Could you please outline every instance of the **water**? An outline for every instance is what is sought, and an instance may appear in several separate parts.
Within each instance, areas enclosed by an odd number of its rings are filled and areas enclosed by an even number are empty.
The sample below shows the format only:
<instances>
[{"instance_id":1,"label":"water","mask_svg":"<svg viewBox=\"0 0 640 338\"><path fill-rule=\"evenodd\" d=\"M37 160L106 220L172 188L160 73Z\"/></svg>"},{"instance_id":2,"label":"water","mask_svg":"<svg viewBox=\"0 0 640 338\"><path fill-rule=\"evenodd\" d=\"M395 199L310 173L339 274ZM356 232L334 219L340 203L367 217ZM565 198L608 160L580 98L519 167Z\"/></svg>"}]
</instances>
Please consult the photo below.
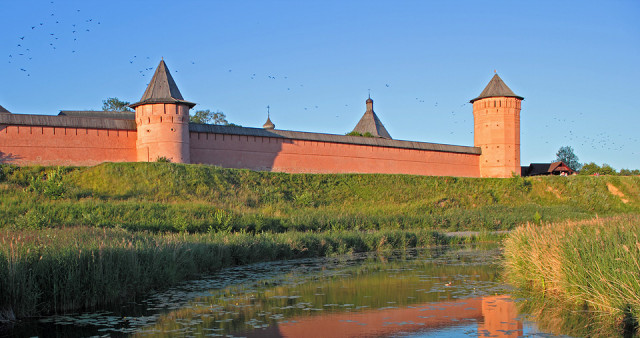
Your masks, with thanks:
<instances>
[{"instance_id":1,"label":"water","mask_svg":"<svg viewBox=\"0 0 640 338\"><path fill-rule=\"evenodd\" d=\"M256 264L228 269L203 279L188 282L164 292L152 294L148 298L107 311L56 316L21 322L1 333L10 336L202 336L251 337L454 337L462 336L491 337L545 336L527 317L518 315L516 301L523 301L512 297L513 290L500 281L500 249L479 249L468 247L444 248L380 254L373 253L333 258L310 259Z\"/></svg>"}]
</instances>

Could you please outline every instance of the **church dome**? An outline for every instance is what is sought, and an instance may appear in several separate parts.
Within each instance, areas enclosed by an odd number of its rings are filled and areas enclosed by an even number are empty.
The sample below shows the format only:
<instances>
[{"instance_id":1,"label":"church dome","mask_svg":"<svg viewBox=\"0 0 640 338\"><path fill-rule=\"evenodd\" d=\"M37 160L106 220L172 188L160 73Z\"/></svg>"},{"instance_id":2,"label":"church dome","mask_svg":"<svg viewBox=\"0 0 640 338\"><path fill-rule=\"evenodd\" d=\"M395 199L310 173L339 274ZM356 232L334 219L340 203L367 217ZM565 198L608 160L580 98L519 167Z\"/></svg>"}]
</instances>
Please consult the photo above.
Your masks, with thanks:
<instances>
[{"instance_id":1,"label":"church dome","mask_svg":"<svg viewBox=\"0 0 640 338\"><path fill-rule=\"evenodd\" d=\"M275 129L275 126L270 119L270 117L268 117L268 118L264 125L263 126L264 129Z\"/></svg>"}]
</instances>

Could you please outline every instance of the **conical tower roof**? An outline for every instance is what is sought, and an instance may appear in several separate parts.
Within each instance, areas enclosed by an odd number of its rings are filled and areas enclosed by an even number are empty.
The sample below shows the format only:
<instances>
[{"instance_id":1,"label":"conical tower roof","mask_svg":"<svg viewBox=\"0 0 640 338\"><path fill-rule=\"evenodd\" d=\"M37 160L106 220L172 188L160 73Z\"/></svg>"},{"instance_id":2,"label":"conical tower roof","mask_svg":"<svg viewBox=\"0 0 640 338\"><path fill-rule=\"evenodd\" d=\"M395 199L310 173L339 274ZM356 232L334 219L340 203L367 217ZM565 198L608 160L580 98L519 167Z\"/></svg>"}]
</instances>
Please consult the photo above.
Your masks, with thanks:
<instances>
[{"instance_id":1,"label":"conical tower roof","mask_svg":"<svg viewBox=\"0 0 640 338\"><path fill-rule=\"evenodd\" d=\"M370 133L375 137L379 137L388 139L392 139L390 135L382 123L373 110L373 100L369 97L366 102L367 106L367 110L366 111L356 126L353 131L361 134Z\"/></svg>"},{"instance_id":2,"label":"conical tower roof","mask_svg":"<svg viewBox=\"0 0 640 338\"><path fill-rule=\"evenodd\" d=\"M494 97L514 97L523 100L524 98L515 94L503 81L496 73L482 92L478 97L469 101L472 103L475 101L485 98Z\"/></svg>"},{"instance_id":3,"label":"conical tower roof","mask_svg":"<svg viewBox=\"0 0 640 338\"><path fill-rule=\"evenodd\" d=\"M0 105L0 114L10 114L10 112Z\"/></svg>"},{"instance_id":4,"label":"conical tower roof","mask_svg":"<svg viewBox=\"0 0 640 338\"><path fill-rule=\"evenodd\" d=\"M140 101L129 106L133 108L140 105L154 103L182 103L187 105L191 108L196 104L185 100L184 100L163 59L161 60L154 74L152 79L147 88Z\"/></svg>"}]
</instances>

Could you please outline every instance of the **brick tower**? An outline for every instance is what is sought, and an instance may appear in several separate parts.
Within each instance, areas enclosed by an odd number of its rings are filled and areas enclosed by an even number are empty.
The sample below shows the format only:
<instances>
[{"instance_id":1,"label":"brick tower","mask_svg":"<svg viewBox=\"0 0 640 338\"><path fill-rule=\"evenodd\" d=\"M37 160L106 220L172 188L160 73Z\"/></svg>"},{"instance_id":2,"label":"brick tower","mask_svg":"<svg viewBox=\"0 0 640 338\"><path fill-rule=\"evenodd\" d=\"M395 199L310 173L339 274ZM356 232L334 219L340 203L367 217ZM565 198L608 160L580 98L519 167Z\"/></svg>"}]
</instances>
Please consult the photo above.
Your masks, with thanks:
<instances>
[{"instance_id":1,"label":"brick tower","mask_svg":"<svg viewBox=\"0 0 640 338\"><path fill-rule=\"evenodd\" d=\"M153 77L140 101L130 105L135 111L135 117L137 128L137 160L143 162L154 161L163 157L174 163L190 163L189 122L189 110L196 104L184 100L163 59L156 70Z\"/></svg>"},{"instance_id":2,"label":"brick tower","mask_svg":"<svg viewBox=\"0 0 640 338\"><path fill-rule=\"evenodd\" d=\"M522 97L515 95L496 73L487 86L478 97L470 101L473 105L474 125L474 145L481 148L482 153L479 160L480 177L511 177L513 173L520 176L520 114Z\"/></svg>"}]
</instances>

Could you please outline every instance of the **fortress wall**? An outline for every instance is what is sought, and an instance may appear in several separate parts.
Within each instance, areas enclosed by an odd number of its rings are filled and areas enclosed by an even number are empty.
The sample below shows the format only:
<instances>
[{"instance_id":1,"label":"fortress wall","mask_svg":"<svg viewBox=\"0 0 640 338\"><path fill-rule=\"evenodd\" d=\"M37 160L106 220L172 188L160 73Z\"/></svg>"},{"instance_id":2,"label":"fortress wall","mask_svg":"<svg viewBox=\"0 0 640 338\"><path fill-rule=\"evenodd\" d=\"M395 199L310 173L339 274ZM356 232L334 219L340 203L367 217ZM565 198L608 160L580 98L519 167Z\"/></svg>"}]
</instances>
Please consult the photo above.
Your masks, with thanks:
<instances>
[{"instance_id":1,"label":"fortress wall","mask_svg":"<svg viewBox=\"0 0 640 338\"><path fill-rule=\"evenodd\" d=\"M191 132L190 136L191 152L191 162L216 165L224 167L294 173L376 173L475 177L479 177L479 155L471 154L414 149L303 140L270 137Z\"/></svg>"},{"instance_id":2,"label":"fortress wall","mask_svg":"<svg viewBox=\"0 0 640 338\"><path fill-rule=\"evenodd\" d=\"M11 163L22 165L68 165L85 166L98 164L104 162L129 162L136 161L136 144L137 132L130 130L79 128L51 127L15 125L0 125L0 162Z\"/></svg>"}]
</instances>

